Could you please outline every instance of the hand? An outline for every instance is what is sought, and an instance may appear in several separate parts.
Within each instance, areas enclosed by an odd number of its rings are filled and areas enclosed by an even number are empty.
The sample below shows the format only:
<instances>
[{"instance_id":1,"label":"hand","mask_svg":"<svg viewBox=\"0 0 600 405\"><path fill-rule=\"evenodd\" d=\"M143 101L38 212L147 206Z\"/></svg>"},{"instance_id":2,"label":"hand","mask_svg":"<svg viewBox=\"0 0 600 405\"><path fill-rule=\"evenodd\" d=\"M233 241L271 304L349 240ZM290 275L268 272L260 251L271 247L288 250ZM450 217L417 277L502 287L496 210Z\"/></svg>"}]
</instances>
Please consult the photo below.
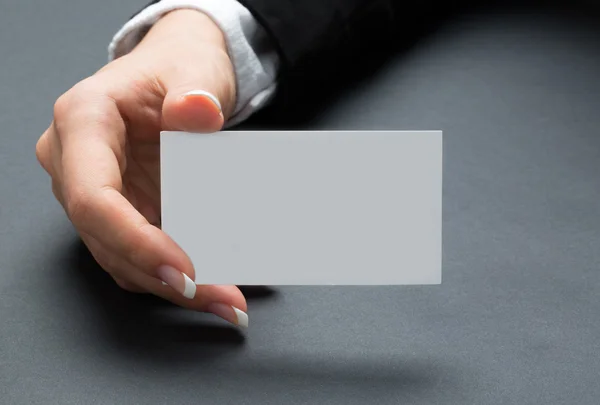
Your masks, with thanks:
<instances>
[{"instance_id":1,"label":"hand","mask_svg":"<svg viewBox=\"0 0 600 405\"><path fill-rule=\"evenodd\" d=\"M195 10L177 10L161 18L132 52L110 63L92 76L80 82L60 97L55 104L53 121L37 143L36 152L39 162L52 178L52 191L93 256L121 287L129 291L151 293L189 309L214 313L235 324L247 326L246 299L236 286L195 286L195 270L189 258L181 248L160 229L159 135L161 130L177 130L193 132L214 132L220 130L234 108L236 97L235 75L221 30L205 15Z\"/></svg>"}]
</instances>

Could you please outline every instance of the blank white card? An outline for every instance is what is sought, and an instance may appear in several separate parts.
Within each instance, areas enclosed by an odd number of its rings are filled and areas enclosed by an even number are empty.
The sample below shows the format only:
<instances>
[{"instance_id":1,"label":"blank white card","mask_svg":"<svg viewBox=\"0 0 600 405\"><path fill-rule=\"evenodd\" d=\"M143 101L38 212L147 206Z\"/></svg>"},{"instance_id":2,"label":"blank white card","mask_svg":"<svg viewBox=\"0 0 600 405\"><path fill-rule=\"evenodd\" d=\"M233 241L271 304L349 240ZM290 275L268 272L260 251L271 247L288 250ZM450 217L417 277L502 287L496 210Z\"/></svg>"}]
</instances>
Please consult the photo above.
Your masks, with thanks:
<instances>
[{"instance_id":1,"label":"blank white card","mask_svg":"<svg viewBox=\"0 0 600 405\"><path fill-rule=\"evenodd\" d=\"M197 284L278 285L394 285L441 284L442 196L442 131L223 131L211 134L163 132L161 136L162 229L182 247L194 263Z\"/></svg>"}]
</instances>

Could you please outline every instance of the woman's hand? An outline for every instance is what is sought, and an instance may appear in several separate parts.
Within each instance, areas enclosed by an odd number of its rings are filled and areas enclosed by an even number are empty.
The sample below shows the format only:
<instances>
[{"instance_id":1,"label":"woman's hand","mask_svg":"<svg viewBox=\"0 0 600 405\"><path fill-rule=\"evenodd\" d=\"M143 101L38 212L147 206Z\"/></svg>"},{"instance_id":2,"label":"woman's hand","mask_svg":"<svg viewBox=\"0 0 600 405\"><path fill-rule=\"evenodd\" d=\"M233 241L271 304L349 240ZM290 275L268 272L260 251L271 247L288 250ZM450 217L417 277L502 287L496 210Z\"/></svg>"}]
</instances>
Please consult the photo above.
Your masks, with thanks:
<instances>
[{"instance_id":1,"label":"woman's hand","mask_svg":"<svg viewBox=\"0 0 600 405\"><path fill-rule=\"evenodd\" d=\"M94 257L122 288L130 291L151 293L187 308L214 313L236 324L247 326L246 300L236 286L195 286L195 271L189 258L181 248L160 229L159 135L161 130L177 130L193 132L212 132L220 130L235 106L235 77L222 32L206 15L194 10L177 10L161 18L132 52L110 63L95 74L77 84L58 99L55 105L53 122L38 141L36 152L38 159L51 178L53 192Z\"/></svg>"}]
</instances>

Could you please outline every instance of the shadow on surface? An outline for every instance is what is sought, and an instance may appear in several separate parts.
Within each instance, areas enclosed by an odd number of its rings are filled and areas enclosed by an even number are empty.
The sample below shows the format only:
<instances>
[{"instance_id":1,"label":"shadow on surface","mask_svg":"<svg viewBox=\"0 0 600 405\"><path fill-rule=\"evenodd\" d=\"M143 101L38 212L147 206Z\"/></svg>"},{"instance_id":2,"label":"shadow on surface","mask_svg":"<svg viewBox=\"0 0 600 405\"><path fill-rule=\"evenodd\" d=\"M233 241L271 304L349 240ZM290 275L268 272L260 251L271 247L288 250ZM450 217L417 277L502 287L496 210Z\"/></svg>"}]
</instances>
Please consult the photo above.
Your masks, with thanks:
<instances>
[{"instance_id":1,"label":"shadow on surface","mask_svg":"<svg viewBox=\"0 0 600 405\"><path fill-rule=\"evenodd\" d=\"M445 399L451 403L464 403L464 386L465 379L473 383L476 377L468 367L464 368L457 364L449 366L442 361L430 358L417 359L405 357L401 354L391 352L387 354L331 352L321 352L317 349L302 353L287 351L281 354L267 354L236 365L232 370L228 371L236 381L242 381L246 387L259 387L266 391L285 391L294 396L301 403L313 403L315 395L321 398L331 396L336 398L335 403L362 403L366 404L389 403L412 403L418 398L422 400L436 396L443 390Z\"/></svg>"},{"instance_id":2,"label":"shadow on surface","mask_svg":"<svg viewBox=\"0 0 600 405\"><path fill-rule=\"evenodd\" d=\"M67 306L57 308L65 316L69 316L71 328L83 333L76 341L86 340L86 344L115 359L116 363L128 367L141 364L169 375L180 375L181 370L196 373L199 378L214 380L214 373L229 382L234 381L252 390L287 391L301 393L313 393L315 389L354 399L364 397L368 399L391 395L394 399L424 395L442 381L446 384L456 373L444 369L432 359L409 359L392 352L388 354L336 351L323 352L317 347L307 352L301 348L299 352L293 346L276 349L265 347L248 352L244 351L244 334L234 327L224 326L212 315L183 310L161 299L150 295L129 293L119 288L114 282L97 264L85 246L78 239L66 247L61 255L64 270L53 289L64 295L64 303L78 303L79 307ZM267 286L240 286L249 300L273 298L277 292Z\"/></svg>"},{"instance_id":3,"label":"shadow on surface","mask_svg":"<svg viewBox=\"0 0 600 405\"><path fill-rule=\"evenodd\" d=\"M146 364L150 367L172 373L174 369L196 370L198 374L217 372L228 380L242 381L246 384L279 390L282 386L294 391L309 392L317 386L328 392L342 390L344 396L365 396L376 397L381 392L402 396L423 395L442 381L446 384L457 371L445 370L436 359L412 359L397 353L366 353L359 351L350 353L340 350L322 352L318 347L306 352L302 345L276 348L259 346L250 352L242 352L245 343L244 334L234 327L219 325L212 315L183 310L163 300L150 295L134 294L123 291L97 264L85 246L77 239L61 254L64 272L49 289L62 294L61 303L77 303L78 307L67 305L57 307L62 315L70 318L71 329L84 334L77 337L77 342L86 341L86 346L98 348L103 354L118 358L118 364ZM250 299L272 298L276 293L272 288L257 286L241 286Z\"/></svg>"},{"instance_id":4,"label":"shadow on surface","mask_svg":"<svg viewBox=\"0 0 600 405\"><path fill-rule=\"evenodd\" d=\"M348 354L320 353L317 349L313 352L294 355L289 353L284 357L267 356L261 357L260 361L255 361L247 368L241 367L240 373L248 373L259 379L272 377L321 381L355 383L372 383L408 385L414 387L426 387L438 381L442 375L447 377L450 373L438 366L433 361L421 360L409 360L392 353L385 355L362 354L356 353Z\"/></svg>"},{"instance_id":5,"label":"shadow on surface","mask_svg":"<svg viewBox=\"0 0 600 405\"><path fill-rule=\"evenodd\" d=\"M64 256L65 276L69 284L74 284L67 290L78 296L67 299L80 303L80 308L86 312L86 319L92 318L94 326L109 342L108 343L122 351L133 353L149 352L153 357L160 353L171 360L180 352L182 359L189 355L189 351L200 350L204 358L218 354L219 350L236 348L244 343L244 334L234 326L230 326L213 315L182 309L160 298L147 294L138 294L126 292L117 286L110 276L101 269L83 243L78 240L67 248ZM264 299L274 296L275 291L267 287L254 286L242 288L248 299Z\"/></svg>"},{"instance_id":6,"label":"shadow on surface","mask_svg":"<svg viewBox=\"0 0 600 405\"><path fill-rule=\"evenodd\" d=\"M266 286L255 285L249 286L239 285L238 287L242 292L248 301L258 299L273 298L277 295L278 291L276 289Z\"/></svg>"}]
</instances>

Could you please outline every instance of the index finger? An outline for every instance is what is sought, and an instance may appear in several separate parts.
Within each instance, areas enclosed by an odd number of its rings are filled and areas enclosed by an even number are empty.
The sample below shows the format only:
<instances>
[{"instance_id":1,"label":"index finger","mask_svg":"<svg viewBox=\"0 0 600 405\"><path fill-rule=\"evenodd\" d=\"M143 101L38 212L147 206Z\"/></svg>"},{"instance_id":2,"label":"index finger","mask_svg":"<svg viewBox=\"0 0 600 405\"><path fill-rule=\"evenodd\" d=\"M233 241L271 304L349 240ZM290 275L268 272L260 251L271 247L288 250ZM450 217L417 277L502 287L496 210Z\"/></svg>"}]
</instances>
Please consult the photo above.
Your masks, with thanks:
<instances>
[{"instance_id":1,"label":"index finger","mask_svg":"<svg viewBox=\"0 0 600 405\"><path fill-rule=\"evenodd\" d=\"M56 126L62 148L62 185L66 211L76 228L94 237L111 253L126 261L153 279L161 280L187 298L192 299L196 293L195 272L190 259L176 243L162 231L148 222L123 195L122 175L126 166L126 125L115 102L108 97L92 96L84 102L70 103L67 109L69 114L57 114ZM156 291L156 284L150 280L137 278L150 291Z\"/></svg>"}]
</instances>

